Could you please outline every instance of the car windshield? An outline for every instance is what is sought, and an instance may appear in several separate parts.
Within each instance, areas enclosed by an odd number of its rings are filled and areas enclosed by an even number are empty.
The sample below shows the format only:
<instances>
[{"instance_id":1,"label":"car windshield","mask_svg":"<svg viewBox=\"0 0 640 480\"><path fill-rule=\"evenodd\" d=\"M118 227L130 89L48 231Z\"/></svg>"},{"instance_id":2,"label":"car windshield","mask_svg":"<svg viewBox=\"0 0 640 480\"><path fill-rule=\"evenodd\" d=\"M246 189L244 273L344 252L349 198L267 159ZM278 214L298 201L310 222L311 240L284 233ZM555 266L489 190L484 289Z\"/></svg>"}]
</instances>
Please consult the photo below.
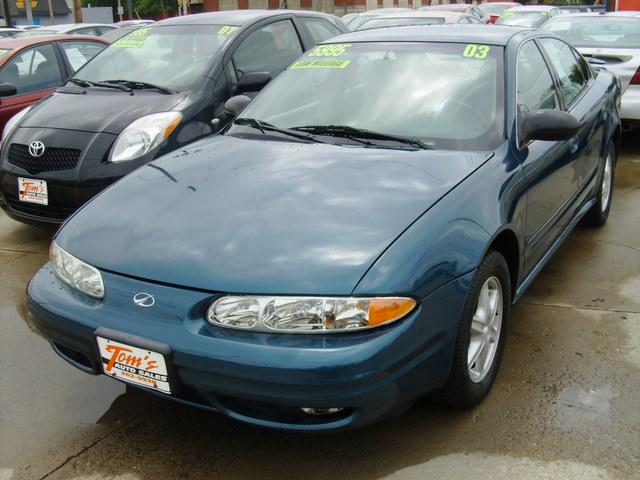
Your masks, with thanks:
<instances>
[{"instance_id":1,"label":"car windshield","mask_svg":"<svg viewBox=\"0 0 640 480\"><path fill-rule=\"evenodd\" d=\"M558 35L576 47L599 48L633 48L640 49L640 19L617 17L605 17L591 16L587 17L565 17L549 22L544 28Z\"/></svg>"},{"instance_id":2,"label":"car windshield","mask_svg":"<svg viewBox=\"0 0 640 480\"><path fill-rule=\"evenodd\" d=\"M433 16L435 17L416 17L394 18L374 18L366 22L359 27L358 30L363 30L381 28L398 26L421 25L425 25L444 24L445 18Z\"/></svg>"},{"instance_id":3,"label":"car windshield","mask_svg":"<svg viewBox=\"0 0 640 480\"><path fill-rule=\"evenodd\" d=\"M496 24L515 26L532 27L538 27L545 23L549 18L548 12L542 12L538 11L532 12L512 12L506 11L496 22Z\"/></svg>"},{"instance_id":4,"label":"car windshield","mask_svg":"<svg viewBox=\"0 0 640 480\"><path fill-rule=\"evenodd\" d=\"M376 15L359 15L354 18L347 24L348 28L352 31L358 30L364 23L376 17Z\"/></svg>"},{"instance_id":5,"label":"car windshield","mask_svg":"<svg viewBox=\"0 0 640 480\"><path fill-rule=\"evenodd\" d=\"M495 14L499 14L506 10L506 9L511 8L507 5L493 5L489 3L485 4L483 4L478 6L478 7L481 11L487 15Z\"/></svg>"},{"instance_id":6,"label":"car windshield","mask_svg":"<svg viewBox=\"0 0 640 480\"><path fill-rule=\"evenodd\" d=\"M243 125L253 119L278 128L317 134L314 138L344 145L344 138L322 137L322 126L352 134L355 129L408 139L415 139L428 148L455 150L492 150L503 141L503 100L502 47L455 43L369 43L324 45L317 47L294 63L268 86L241 114ZM247 126L231 127L229 134L240 134Z\"/></svg>"},{"instance_id":7,"label":"car windshield","mask_svg":"<svg viewBox=\"0 0 640 480\"><path fill-rule=\"evenodd\" d=\"M113 80L153 84L168 89L178 91L193 90L201 85L203 77L209 73L215 55L239 27L234 26L212 25L182 25L171 26L143 27L132 32L116 41L86 64L73 78L79 81L98 82L108 82Z\"/></svg>"}]
</instances>

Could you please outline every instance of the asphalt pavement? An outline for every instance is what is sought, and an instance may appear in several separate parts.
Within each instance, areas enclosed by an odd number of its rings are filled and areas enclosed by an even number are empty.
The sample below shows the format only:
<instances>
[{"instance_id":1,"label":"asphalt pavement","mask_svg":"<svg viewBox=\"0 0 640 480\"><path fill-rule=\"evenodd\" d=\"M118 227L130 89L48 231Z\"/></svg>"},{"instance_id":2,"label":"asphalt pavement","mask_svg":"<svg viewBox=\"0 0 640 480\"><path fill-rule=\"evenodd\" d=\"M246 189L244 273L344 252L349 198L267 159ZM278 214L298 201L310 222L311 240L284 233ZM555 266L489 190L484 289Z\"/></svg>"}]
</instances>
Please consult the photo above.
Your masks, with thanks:
<instances>
[{"instance_id":1,"label":"asphalt pavement","mask_svg":"<svg viewBox=\"0 0 640 480\"><path fill-rule=\"evenodd\" d=\"M640 134L626 136L616 172L616 186L609 223L600 230L577 227L515 308L501 371L491 393L483 404L471 411L449 411L423 399L402 416L348 433L314 435L277 432L244 425L217 414L183 406L131 389L112 379L87 375L66 364L32 328L25 304L25 285L45 261L53 231L16 223L0 212L0 480L29 478L234 479L437 479L640 479Z\"/></svg>"}]
</instances>

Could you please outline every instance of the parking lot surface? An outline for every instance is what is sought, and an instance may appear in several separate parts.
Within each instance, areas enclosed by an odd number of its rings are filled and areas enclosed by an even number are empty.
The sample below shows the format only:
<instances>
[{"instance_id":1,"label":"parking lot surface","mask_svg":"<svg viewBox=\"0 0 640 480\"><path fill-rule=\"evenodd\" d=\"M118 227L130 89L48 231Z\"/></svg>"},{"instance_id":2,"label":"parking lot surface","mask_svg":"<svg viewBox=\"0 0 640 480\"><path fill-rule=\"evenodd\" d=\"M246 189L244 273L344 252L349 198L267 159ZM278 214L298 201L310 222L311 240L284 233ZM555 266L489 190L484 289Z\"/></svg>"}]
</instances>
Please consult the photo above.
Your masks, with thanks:
<instances>
[{"instance_id":1,"label":"parking lot surface","mask_svg":"<svg viewBox=\"0 0 640 480\"><path fill-rule=\"evenodd\" d=\"M350 478L439 479L448 478L503 479L519 478L640 479L640 151L640 135L626 136L616 172L616 189L609 223L600 230L577 227L515 308L501 371L492 392L482 405L471 411L447 411L424 399L403 415L360 430L341 434L305 435L270 431L243 425L220 415L179 405L132 389L103 376L91 377L66 364L32 328L23 295L28 280L46 260L52 231L23 225L0 214L0 459L0 480L30 478L242 478L281 479Z\"/></svg>"}]
</instances>

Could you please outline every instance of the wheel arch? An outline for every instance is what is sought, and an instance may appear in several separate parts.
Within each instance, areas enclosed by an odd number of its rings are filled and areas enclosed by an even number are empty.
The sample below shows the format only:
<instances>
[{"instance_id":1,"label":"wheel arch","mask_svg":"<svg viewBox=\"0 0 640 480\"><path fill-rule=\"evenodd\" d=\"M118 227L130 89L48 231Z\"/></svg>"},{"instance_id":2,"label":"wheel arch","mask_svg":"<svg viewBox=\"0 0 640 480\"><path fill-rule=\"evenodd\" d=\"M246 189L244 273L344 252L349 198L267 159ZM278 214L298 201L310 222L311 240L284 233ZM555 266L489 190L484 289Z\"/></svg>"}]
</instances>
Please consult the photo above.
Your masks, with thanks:
<instances>
[{"instance_id":1,"label":"wheel arch","mask_svg":"<svg viewBox=\"0 0 640 480\"><path fill-rule=\"evenodd\" d=\"M505 259L509 268L511 280L511 299L515 298L523 263L521 254L522 250L518 237L514 229L509 226L505 226L496 233L491 240L482 256L483 259L489 251L494 250L500 253Z\"/></svg>"}]
</instances>

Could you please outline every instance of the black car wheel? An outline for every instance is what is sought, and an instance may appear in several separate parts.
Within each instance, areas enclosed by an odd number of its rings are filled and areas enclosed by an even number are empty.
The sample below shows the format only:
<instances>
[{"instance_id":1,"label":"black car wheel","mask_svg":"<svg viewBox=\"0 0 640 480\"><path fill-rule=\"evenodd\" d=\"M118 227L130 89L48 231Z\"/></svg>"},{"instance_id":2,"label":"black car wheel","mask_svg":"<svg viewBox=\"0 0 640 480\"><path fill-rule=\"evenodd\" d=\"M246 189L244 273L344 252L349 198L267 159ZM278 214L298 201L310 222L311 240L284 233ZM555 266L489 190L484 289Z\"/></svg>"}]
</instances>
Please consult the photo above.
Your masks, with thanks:
<instances>
[{"instance_id":1,"label":"black car wheel","mask_svg":"<svg viewBox=\"0 0 640 480\"><path fill-rule=\"evenodd\" d=\"M616 149L613 143L610 143L607 150L602 168L598 190L596 196L596 202L593 206L587 213L584 220L587 225L593 227L599 227L604 225L608 218L611 206L614 184L614 177L616 161Z\"/></svg>"},{"instance_id":2,"label":"black car wheel","mask_svg":"<svg viewBox=\"0 0 640 480\"><path fill-rule=\"evenodd\" d=\"M445 404L458 408L467 408L479 404L489 391L496 377L500 364L511 313L511 280L508 266L503 256L499 252L491 250L486 256L478 268L467 295L460 323L450 375L441 393L441 397Z\"/></svg>"}]
</instances>

